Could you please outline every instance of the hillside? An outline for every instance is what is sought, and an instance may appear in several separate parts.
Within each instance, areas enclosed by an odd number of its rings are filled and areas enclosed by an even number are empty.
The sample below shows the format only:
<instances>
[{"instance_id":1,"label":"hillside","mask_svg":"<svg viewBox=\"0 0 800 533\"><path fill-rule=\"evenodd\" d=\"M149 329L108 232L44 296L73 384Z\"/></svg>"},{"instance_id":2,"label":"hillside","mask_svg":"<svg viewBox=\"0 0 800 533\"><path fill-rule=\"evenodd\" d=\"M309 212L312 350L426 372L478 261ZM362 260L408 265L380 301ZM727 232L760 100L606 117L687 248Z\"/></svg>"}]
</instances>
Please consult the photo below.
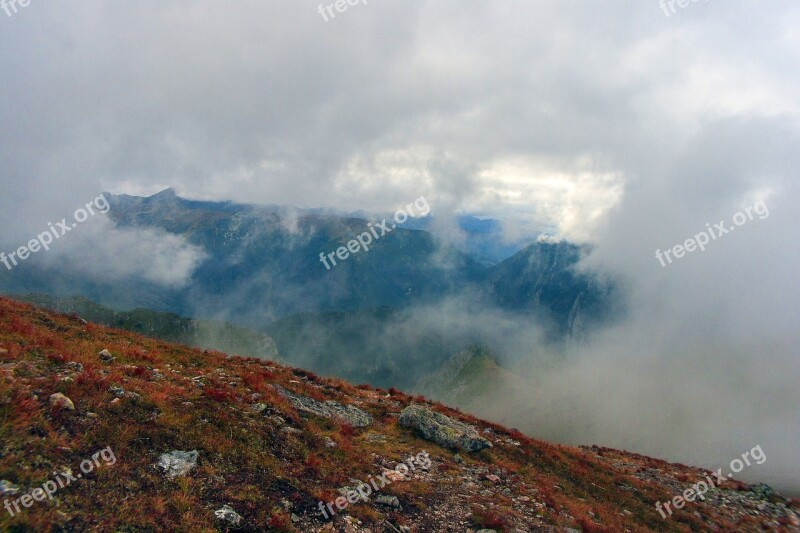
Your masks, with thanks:
<instances>
[{"instance_id":1,"label":"hillside","mask_svg":"<svg viewBox=\"0 0 800 533\"><path fill-rule=\"evenodd\" d=\"M0 298L0 493L6 505L0 519L3 531L279 531L466 532L485 528L500 531L798 531L798 506L768 489L728 479L665 520L653 506L668 501L711 472L600 447L576 448L552 445L418 397L324 378L269 361L240 358L166 343ZM325 508L335 513L331 522L322 514Z\"/></svg>"},{"instance_id":2,"label":"hillside","mask_svg":"<svg viewBox=\"0 0 800 533\"><path fill-rule=\"evenodd\" d=\"M138 309L127 311L116 311L81 297L59 298L41 294L32 294L13 298L55 311L68 314L74 313L88 321L107 326L131 331L145 336L205 349L212 349L238 355L271 359L277 359L278 352L274 341L267 335L225 322L184 318L174 314L154 311L147 309Z\"/></svg>"}]
</instances>

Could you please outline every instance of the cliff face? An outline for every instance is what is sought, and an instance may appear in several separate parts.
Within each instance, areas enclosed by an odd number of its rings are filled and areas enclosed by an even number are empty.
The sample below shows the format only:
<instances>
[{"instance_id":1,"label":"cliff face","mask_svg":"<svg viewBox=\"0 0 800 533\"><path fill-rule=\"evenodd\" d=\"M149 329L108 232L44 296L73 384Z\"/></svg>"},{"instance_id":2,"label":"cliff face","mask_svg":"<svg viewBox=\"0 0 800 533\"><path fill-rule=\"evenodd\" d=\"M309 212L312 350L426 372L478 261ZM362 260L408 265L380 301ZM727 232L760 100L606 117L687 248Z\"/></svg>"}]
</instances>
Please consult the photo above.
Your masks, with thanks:
<instances>
[{"instance_id":1,"label":"cliff face","mask_svg":"<svg viewBox=\"0 0 800 533\"><path fill-rule=\"evenodd\" d=\"M576 448L552 445L418 397L327 379L271 362L193 349L98 326L7 299L0 299L0 493L7 507L0 512L0 529L7 531L215 531L474 531L484 528L499 531L687 531L692 530L797 531L797 505L764 488L724 479L704 497L662 518L655 504L670 501L712 473L606 448Z\"/></svg>"}]
</instances>

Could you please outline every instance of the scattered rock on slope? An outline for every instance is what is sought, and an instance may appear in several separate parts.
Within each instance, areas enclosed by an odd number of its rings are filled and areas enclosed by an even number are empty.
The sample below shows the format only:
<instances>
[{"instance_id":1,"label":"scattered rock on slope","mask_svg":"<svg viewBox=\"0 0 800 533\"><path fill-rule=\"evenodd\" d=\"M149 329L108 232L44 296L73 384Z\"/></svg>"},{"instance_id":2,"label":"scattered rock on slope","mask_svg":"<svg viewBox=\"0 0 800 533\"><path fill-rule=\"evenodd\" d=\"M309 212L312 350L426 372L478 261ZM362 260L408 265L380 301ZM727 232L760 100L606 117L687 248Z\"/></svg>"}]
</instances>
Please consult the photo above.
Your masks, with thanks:
<instances>
[{"instance_id":1,"label":"scattered rock on slope","mask_svg":"<svg viewBox=\"0 0 800 533\"><path fill-rule=\"evenodd\" d=\"M195 450L189 452L176 450L168 453L162 454L159 459L158 465L164 472L169 479L186 476L196 465L199 454L199 452Z\"/></svg>"},{"instance_id":2,"label":"scattered rock on slope","mask_svg":"<svg viewBox=\"0 0 800 533\"><path fill-rule=\"evenodd\" d=\"M367 427L373 423L373 417L366 412L354 406L350 405L345 406L334 401L330 400L323 403L310 398L294 394L279 386L275 386L276 390L288 399L296 409L325 418L337 418L355 427Z\"/></svg>"},{"instance_id":3,"label":"scattered rock on slope","mask_svg":"<svg viewBox=\"0 0 800 533\"><path fill-rule=\"evenodd\" d=\"M412 428L425 439L445 447L473 452L492 447L491 443L486 439L480 436L474 427L455 420L447 416L418 405L410 405L403 410L398 421L401 426Z\"/></svg>"}]
</instances>

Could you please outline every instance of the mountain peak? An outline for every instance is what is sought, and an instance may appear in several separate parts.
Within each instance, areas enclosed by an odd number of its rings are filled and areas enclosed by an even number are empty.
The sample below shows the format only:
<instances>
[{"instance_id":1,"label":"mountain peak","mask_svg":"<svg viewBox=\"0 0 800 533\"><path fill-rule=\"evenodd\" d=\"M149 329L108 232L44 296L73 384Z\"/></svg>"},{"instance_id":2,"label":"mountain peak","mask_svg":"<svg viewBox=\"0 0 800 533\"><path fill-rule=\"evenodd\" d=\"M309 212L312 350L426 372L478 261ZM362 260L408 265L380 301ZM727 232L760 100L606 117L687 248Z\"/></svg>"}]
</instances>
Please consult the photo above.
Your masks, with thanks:
<instances>
[{"instance_id":1,"label":"mountain peak","mask_svg":"<svg viewBox=\"0 0 800 533\"><path fill-rule=\"evenodd\" d=\"M173 187L169 187L149 197L149 199L156 199L160 200L173 199L179 198L175 191Z\"/></svg>"}]
</instances>

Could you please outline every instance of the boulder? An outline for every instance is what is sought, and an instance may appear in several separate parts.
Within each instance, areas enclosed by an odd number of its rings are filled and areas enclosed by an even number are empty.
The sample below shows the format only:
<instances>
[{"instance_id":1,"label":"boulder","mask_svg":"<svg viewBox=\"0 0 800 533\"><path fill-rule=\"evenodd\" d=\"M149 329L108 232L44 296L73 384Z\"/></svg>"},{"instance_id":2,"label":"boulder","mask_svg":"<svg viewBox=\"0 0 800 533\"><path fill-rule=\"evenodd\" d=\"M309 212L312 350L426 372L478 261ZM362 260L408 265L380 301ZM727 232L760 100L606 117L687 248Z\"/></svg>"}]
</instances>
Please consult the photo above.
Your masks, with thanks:
<instances>
[{"instance_id":1,"label":"boulder","mask_svg":"<svg viewBox=\"0 0 800 533\"><path fill-rule=\"evenodd\" d=\"M477 430L472 426L463 423L419 405L410 405L403 410L398 421L401 426L411 428L423 438L447 448L458 449L469 452L476 452L486 448L492 448L492 443L480 436Z\"/></svg>"},{"instance_id":2,"label":"boulder","mask_svg":"<svg viewBox=\"0 0 800 533\"><path fill-rule=\"evenodd\" d=\"M350 405L345 406L334 401L329 400L323 403L313 399L295 394L288 391L279 386L275 386L276 390L290 401L294 408L300 411L308 413L324 418L333 419L337 419L355 427L366 427L372 424L373 420L372 416L357 407Z\"/></svg>"}]
</instances>

